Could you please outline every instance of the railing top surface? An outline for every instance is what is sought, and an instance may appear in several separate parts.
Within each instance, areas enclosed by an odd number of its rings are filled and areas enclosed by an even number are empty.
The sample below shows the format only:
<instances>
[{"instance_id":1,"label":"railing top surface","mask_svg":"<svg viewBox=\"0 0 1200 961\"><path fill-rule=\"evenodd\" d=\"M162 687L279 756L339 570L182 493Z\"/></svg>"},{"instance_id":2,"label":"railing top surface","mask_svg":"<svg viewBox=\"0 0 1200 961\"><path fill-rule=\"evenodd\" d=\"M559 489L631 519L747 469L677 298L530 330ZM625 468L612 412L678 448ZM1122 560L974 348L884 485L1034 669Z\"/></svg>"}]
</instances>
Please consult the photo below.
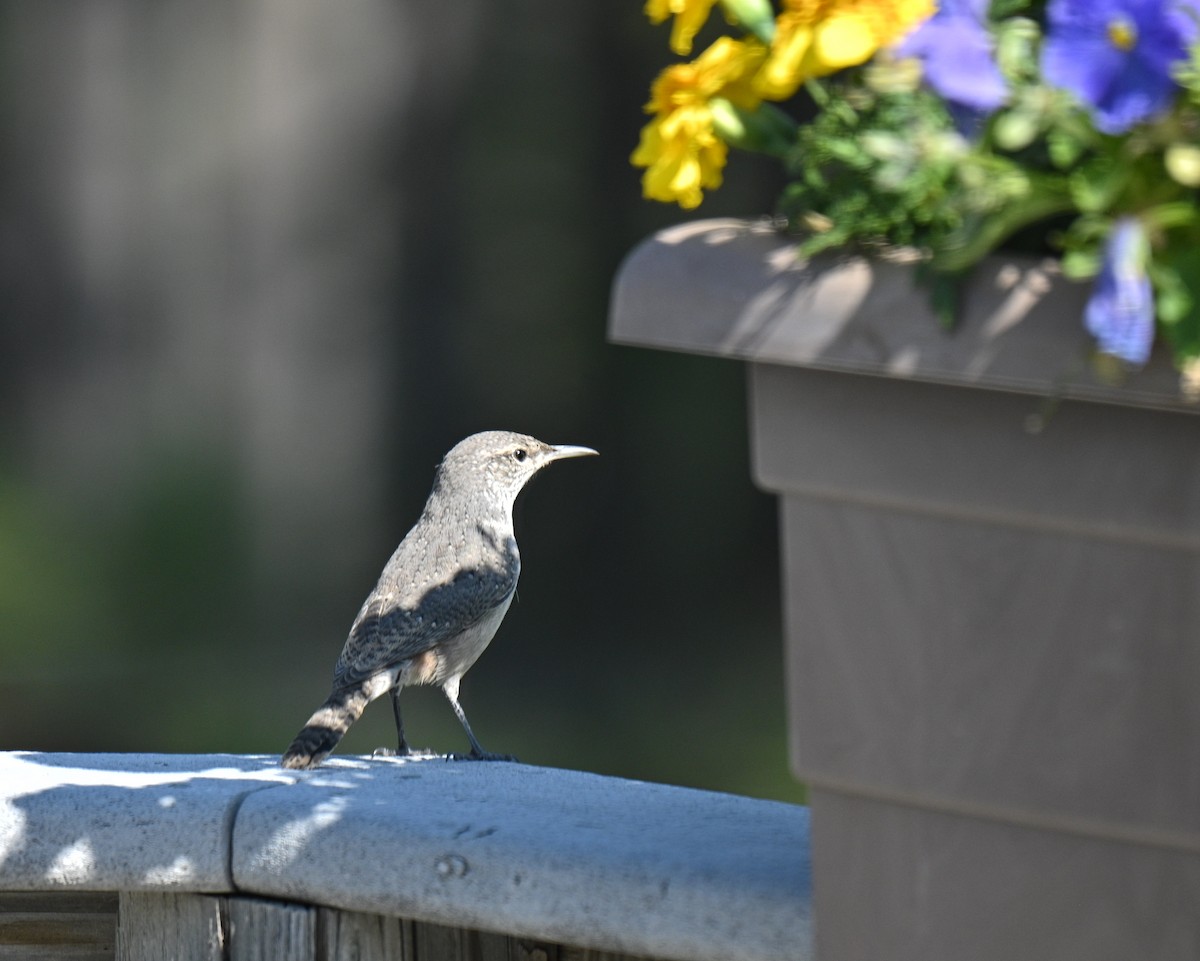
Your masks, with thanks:
<instances>
[{"instance_id":1,"label":"railing top surface","mask_svg":"<svg viewBox=\"0 0 1200 961\"><path fill-rule=\"evenodd\" d=\"M272 758L218 755L58 754L0 752L0 890L157 890L249 893L504 932L659 957L731 959L804 958L811 952L808 809L776 802L518 764L341 758L313 772L282 771Z\"/></svg>"}]
</instances>

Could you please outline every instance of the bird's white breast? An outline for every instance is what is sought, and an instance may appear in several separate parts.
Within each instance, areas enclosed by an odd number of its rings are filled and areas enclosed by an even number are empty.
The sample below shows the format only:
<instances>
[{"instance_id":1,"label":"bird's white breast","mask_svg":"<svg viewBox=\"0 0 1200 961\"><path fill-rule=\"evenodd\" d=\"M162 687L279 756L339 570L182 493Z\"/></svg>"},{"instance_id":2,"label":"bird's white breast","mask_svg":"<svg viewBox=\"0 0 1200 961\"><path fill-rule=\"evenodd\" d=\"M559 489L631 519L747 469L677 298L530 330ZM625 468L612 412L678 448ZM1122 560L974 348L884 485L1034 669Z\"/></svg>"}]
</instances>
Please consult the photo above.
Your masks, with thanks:
<instances>
[{"instance_id":1,"label":"bird's white breast","mask_svg":"<svg viewBox=\"0 0 1200 961\"><path fill-rule=\"evenodd\" d=\"M496 633L510 605L516 588L479 620L458 634L444 640L431 653L435 654L437 662L433 669L433 677L414 679L415 683L441 683L452 677L461 677L473 665L489 644Z\"/></svg>"}]
</instances>

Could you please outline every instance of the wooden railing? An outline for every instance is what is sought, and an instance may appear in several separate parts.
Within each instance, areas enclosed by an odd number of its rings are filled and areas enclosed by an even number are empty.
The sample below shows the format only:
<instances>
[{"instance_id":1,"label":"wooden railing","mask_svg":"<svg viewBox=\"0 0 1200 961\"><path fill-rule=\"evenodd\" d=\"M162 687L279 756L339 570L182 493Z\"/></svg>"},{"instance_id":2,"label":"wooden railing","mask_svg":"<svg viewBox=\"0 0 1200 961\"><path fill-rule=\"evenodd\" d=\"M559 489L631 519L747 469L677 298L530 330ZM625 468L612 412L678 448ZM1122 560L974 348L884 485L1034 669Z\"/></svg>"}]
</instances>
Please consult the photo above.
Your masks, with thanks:
<instances>
[{"instance_id":1,"label":"wooden railing","mask_svg":"<svg viewBox=\"0 0 1200 961\"><path fill-rule=\"evenodd\" d=\"M618 961L635 957L700 961L802 961L812 956L807 809L781 803L517 764L343 758L308 773L284 772L269 758L221 755L89 755L0 752L0 956L128 961L277 959L287 961L404 959L408 961Z\"/></svg>"}]
</instances>

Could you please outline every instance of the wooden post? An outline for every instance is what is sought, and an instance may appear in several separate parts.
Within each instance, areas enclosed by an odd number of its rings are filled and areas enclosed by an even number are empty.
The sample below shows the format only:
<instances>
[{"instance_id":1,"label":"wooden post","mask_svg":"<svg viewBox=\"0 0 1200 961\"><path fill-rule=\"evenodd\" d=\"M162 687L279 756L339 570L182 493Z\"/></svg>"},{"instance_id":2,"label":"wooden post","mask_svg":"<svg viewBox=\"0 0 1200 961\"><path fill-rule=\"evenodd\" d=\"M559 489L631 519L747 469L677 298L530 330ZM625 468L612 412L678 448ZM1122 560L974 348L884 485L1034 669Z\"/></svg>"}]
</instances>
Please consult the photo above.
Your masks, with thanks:
<instances>
[{"instance_id":1,"label":"wooden post","mask_svg":"<svg viewBox=\"0 0 1200 961\"><path fill-rule=\"evenodd\" d=\"M204 895L150 892L121 892L119 900L116 953L117 961L224 961L228 924L224 898Z\"/></svg>"},{"instance_id":2,"label":"wooden post","mask_svg":"<svg viewBox=\"0 0 1200 961\"><path fill-rule=\"evenodd\" d=\"M47 893L39 892L0 892L0 959L54 958L66 961L109 961L113 958L116 933L117 897L116 893L74 892Z\"/></svg>"},{"instance_id":3,"label":"wooden post","mask_svg":"<svg viewBox=\"0 0 1200 961\"><path fill-rule=\"evenodd\" d=\"M414 961L639 961L633 956L554 944L495 933L381 915L251 897L125 892L119 896L119 926L116 941L116 961ZM53 907L53 915L41 913L37 916L44 940L37 943L65 952L53 957L107 961L113 958L112 915L96 915L110 926L107 947L97 928L76 928L81 897L108 899L103 902L115 908L111 895L35 895L41 908ZM87 953L69 953L71 943L95 938ZM13 928L17 921L0 922L0 933ZM0 940L0 959L5 958L4 943Z\"/></svg>"}]
</instances>

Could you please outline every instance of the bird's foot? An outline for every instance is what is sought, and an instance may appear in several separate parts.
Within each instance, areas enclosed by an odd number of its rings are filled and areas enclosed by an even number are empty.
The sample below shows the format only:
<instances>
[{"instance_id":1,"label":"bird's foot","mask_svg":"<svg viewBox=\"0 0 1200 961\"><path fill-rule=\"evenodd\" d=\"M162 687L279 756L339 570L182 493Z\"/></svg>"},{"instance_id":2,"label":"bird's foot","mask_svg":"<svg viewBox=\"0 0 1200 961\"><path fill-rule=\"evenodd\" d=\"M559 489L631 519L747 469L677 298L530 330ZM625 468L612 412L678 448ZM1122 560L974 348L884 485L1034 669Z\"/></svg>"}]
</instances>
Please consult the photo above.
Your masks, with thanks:
<instances>
[{"instance_id":1,"label":"bird's foot","mask_svg":"<svg viewBox=\"0 0 1200 961\"><path fill-rule=\"evenodd\" d=\"M453 753L446 756L448 760L487 761L514 762L518 762L517 756L506 754L501 754L484 751L473 751L469 753Z\"/></svg>"},{"instance_id":2,"label":"bird's foot","mask_svg":"<svg viewBox=\"0 0 1200 961\"><path fill-rule=\"evenodd\" d=\"M402 758L415 760L442 757L441 753L426 749L416 749L409 747L399 750L387 747L378 747L372 753L372 757Z\"/></svg>"}]
</instances>

